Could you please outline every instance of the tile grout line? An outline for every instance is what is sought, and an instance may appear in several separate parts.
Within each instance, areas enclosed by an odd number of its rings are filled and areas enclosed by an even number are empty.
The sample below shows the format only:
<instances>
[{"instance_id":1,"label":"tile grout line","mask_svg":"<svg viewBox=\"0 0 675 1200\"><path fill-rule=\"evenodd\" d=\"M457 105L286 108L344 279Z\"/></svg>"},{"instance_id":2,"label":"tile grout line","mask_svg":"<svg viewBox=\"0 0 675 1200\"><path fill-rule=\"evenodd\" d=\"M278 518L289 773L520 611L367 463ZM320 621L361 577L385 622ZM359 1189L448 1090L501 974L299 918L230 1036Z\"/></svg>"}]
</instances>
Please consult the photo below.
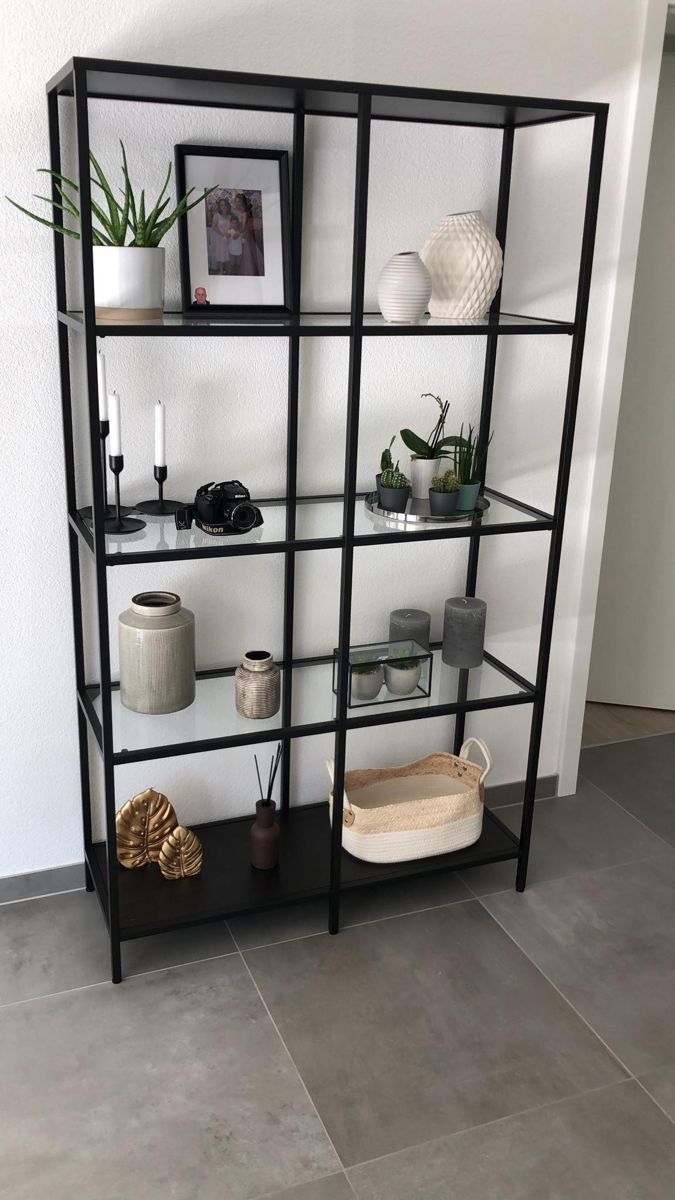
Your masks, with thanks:
<instances>
[{"instance_id":1,"label":"tile grout line","mask_svg":"<svg viewBox=\"0 0 675 1200\"><path fill-rule=\"evenodd\" d=\"M557 876L535 881L527 886L541 886L605 872L616 870L635 865L651 862L658 856L654 853L635 859L631 859L618 863L612 863L573 871L568 874ZM471 899L481 900L511 893L515 890L513 886L499 889L493 892L486 892L478 895L464 879L465 884L471 892ZM472 870L471 867L464 870Z\"/></svg>"},{"instance_id":2,"label":"tile grout line","mask_svg":"<svg viewBox=\"0 0 675 1200\"><path fill-rule=\"evenodd\" d=\"M404 911L374 917L366 921L340 924L340 932L363 927L373 924L418 914L473 901L475 897L471 895L418 909ZM286 938L281 938L276 941L243 947L240 953L247 953L311 938L329 935L326 929L296 935ZM230 928L230 933L234 941L234 935Z\"/></svg>"},{"instance_id":3,"label":"tile grout line","mask_svg":"<svg viewBox=\"0 0 675 1200\"><path fill-rule=\"evenodd\" d=\"M630 1080L634 1081L670 1122L675 1126L675 1119L661 1105L636 1075L630 1070L619 1056L591 1024L576 1008L571 1001L532 958L516 939L487 907L479 896L475 896L485 911L514 943L551 987L555 990L565 1003L575 1014L627 1074ZM649 859L637 860L640 861L649 861Z\"/></svg>"},{"instance_id":4,"label":"tile grout line","mask_svg":"<svg viewBox=\"0 0 675 1200\"><path fill-rule=\"evenodd\" d=\"M301 1073L279 1028L263 995L261 990L231 929L228 922L225 922L243 966L249 977L294 1071L323 1131L339 1165L340 1170L345 1174L345 1167L325 1124L312 1097Z\"/></svg>"},{"instance_id":5,"label":"tile grout line","mask_svg":"<svg viewBox=\"0 0 675 1200\"><path fill-rule=\"evenodd\" d=\"M614 739L607 742L594 743L589 745L581 745L580 752L601 749L607 746L614 746L637 741L648 740L659 737L671 736L675 733L675 729L670 730L666 730L651 734L642 734Z\"/></svg>"},{"instance_id":6,"label":"tile grout line","mask_svg":"<svg viewBox=\"0 0 675 1200\"><path fill-rule=\"evenodd\" d=\"M8 900L0 901L0 907L21 903L25 903L33 901L61 895L67 895L86 891L84 887L77 887L75 888L61 889L55 892L41 893L29 896L17 897Z\"/></svg>"},{"instance_id":7,"label":"tile grout line","mask_svg":"<svg viewBox=\"0 0 675 1200\"><path fill-rule=\"evenodd\" d=\"M636 1079L635 1075L584 1016L579 1012L571 1001L527 952L520 944L515 937L489 909L480 897L476 896L476 898L483 909L521 952L542 977L554 990L571 1010L601 1044L612 1058L626 1073L630 1079Z\"/></svg>"},{"instance_id":8,"label":"tile grout line","mask_svg":"<svg viewBox=\"0 0 675 1200\"><path fill-rule=\"evenodd\" d=\"M59 997L103 986L114 986L110 978L95 980L89 983L48 993L24 997L18 1000L10 1001L0 1004L0 1014L4 1009L16 1007L23 1004L36 1003L43 1000ZM179 963L169 964L159 967L124 975L120 986L135 979L179 969L188 966L197 965L235 956L238 952L235 948L224 953Z\"/></svg>"},{"instance_id":9,"label":"tile grout line","mask_svg":"<svg viewBox=\"0 0 675 1200\"><path fill-rule=\"evenodd\" d=\"M604 789L580 772L579 776L594 787L606 798L619 808L623 812L629 816L648 832L658 839L671 850L673 849L673 844L669 842L654 830L641 819L631 812L619 801ZM663 735L652 735L655 736L665 736Z\"/></svg>"},{"instance_id":10,"label":"tile grout line","mask_svg":"<svg viewBox=\"0 0 675 1200\"><path fill-rule=\"evenodd\" d=\"M636 1078L618 1080L574 1093L494 1118L481 1124L468 1126L446 1134L441 1134L433 1138L353 1164L344 1169L346 1173L370 1166L375 1163L412 1151L417 1151L441 1142L452 1140L477 1131L487 1129L510 1120L545 1110L601 1092L626 1085L633 1082L640 1083Z\"/></svg>"},{"instance_id":11,"label":"tile grout line","mask_svg":"<svg viewBox=\"0 0 675 1200\"><path fill-rule=\"evenodd\" d=\"M348 1178L345 1170L343 1167L342 1171L334 1171L313 1180L309 1180L304 1183L291 1185L291 1190L322 1183L330 1179L340 1175L346 1182L352 1195L358 1200L358 1197L351 1182ZM280 1193L278 1188L271 1192L268 1191L261 1195L255 1197L253 1200L278 1200ZM287 1189L282 1189L282 1193Z\"/></svg>"},{"instance_id":12,"label":"tile grout line","mask_svg":"<svg viewBox=\"0 0 675 1200\"><path fill-rule=\"evenodd\" d=\"M647 1096L673 1125L675 1125L675 1117L670 1114L651 1093L639 1077L635 1076L635 1081Z\"/></svg>"}]
</instances>

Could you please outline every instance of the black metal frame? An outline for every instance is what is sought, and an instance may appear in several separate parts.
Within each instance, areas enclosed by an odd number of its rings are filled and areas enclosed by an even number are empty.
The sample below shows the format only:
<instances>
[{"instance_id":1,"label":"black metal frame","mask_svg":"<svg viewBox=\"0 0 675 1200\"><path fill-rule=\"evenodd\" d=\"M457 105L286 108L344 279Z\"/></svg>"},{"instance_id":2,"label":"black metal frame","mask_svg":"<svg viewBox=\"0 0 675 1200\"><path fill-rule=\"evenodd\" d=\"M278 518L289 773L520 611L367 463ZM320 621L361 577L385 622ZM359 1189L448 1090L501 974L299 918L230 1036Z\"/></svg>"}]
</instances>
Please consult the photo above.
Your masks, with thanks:
<instances>
[{"instance_id":1,"label":"black metal frame","mask_svg":"<svg viewBox=\"0 0 675 1200\"><path fill-rule=\"evenodd\" d=\"M179 218L178 225L180 270L183 311L195 317L207 317L211 314L246 314L258 317L288 314L292 309L291 286L291 228L288 167L288 152L284 150L250 149L180 143L175 146L175 164L177 195L182 196L186 191L186 159L192 157L237 158L276 161L278 166L280 206L283 302L277 305L230 305L209 301L208 310L192 301L192 284L190 270L188 228L189 215Z\"/></svg>"},{"instance_id":2,"label":"black metal frame","mask_svg":"<svg viewBox=\"0 0 675 1200\"><path fill-rule=\"evenodd\" d=\"M59 97L74 96L82 220L83 313L68 312L64 250L60 235L54 237L58 329L75 654L86 886L97 893L110 934L112 981L121 981L121 941L315 895L328 895L329 931L338 932L341 890L399 876L496 861L517 860L516 888L525 888L554 614L585 334L607 112L607 105L266 76L75 58L47 85L51 168L60 170ZM88 99L96 97L289 112L293 121L290 312L284 317L254 319L250 313L225 317L166 314L164 323L150 326L110 325L95 318L90 209ZM371 121L399 120L503 129L496 233L505 251L515 129L569 119L591 119L593 131L574 320L565 322L499 314L499 292L483 325L386 326L377 315L363 312ZM288 338L288 408L285 497L267 502L285 505L285 535L275 543L220 542L199 548L146 547L118 554L106 544L97 387L97 336L279 336ZM483 336L486 348L479 440L487 453L499 336L515 334L568 335L572 341L554 508L552 515L485 487L485 494L513 509L522 518L484 525L480 520L423 530L355 532L362 340L368 336ZM106 572L112 565L281 552L285 558L282 708L278 728L162 746L115 749ZM350 626L354 556L360 546L464 537L469 539L466 593L475 594L482 537L536 530L551 533L536 677L533 684L486 652L485 661L513 684L512 693L468 700L469 671L460 671L456 701L402 706L400 711L348 712ZM342 854L342 809L348 733L351 729L454 714L456 750L463 739L466 713L524 704L533 706L521 829L517 837L488 808L480 841L463 851L418 862L374 867ZM196 889L163 888L143 872L118 872L115 837L115 765L267 741L284 741L280 819L285 827L286 854L277 872L241 872L250 817L200 826L206 864ZM349 313L302 314L300 297L305 116L311 114L355 117L357 134L351 307ZM343 495L330 497L300 497L297 493L298 409L300 347L303 336L348 336L350 343ZM332 654L301 661L293 657L296 552L331 548L342 551L336 710L330 719L299 724L293 722L293 679L296 671L332 662ZM295 738L330 732L335 736L334 819L329 831L325 805L290 806L291 745ZM94 522L91 528L77 508L69 338L84 335ZM96 685L86 682L79 558L81 546L93 556L97 596L99 676ZM329 500L342 502L342 530L331 537L297 538L297 507ZM106 841L94 845L92 833L88 733L90 728L103 759ZM231 678L233 667L205 674Z\"/></svg>"}]
</instances>

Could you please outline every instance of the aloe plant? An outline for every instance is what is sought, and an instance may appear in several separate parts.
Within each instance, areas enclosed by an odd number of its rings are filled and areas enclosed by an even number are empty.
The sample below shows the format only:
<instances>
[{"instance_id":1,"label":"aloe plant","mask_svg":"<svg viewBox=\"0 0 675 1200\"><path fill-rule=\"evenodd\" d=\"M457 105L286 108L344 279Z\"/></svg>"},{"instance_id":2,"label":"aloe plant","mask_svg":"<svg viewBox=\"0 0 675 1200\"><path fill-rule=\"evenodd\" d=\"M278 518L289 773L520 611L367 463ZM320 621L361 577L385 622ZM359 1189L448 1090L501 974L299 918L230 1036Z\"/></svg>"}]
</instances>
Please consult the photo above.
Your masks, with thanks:
<instances>
[{"instance_id":1,"label":"aloe plant","mask_svg":"<svg viewBox=\"0 0 675 1200\"><path fill-rule=\"evenodd\" d=\"M456 447L460 439L456 436L444 437L445 422L449 408L449 402L443 402L440 397L432 393L424 393L421 398L433 398L440 410L440 414L429 436L426 440L407 428L400 431L400 435L404 443L414 456L424 459L434 459L440 457L449 457L449 447Z\"/></svg>"},{"instance_id":2,"label":"aloe plant","mask_svg":"<svg viewBox=\"0 0 675 1200\"><path fill-rule=\"evenodd\" d=\"M92 219L98 221L98 228L92 224L92 245L97 246L123 246L156 248L175 222L203 200L214 188L207 189L190 203L189 198L195 189L191 187L167 215L165 211L170 202L170 197L166 195L173 167L169 164L163 186L154 205L150 209L146 204L144 189L138 198L130 180L125 147L120 140L124 186L120 188L121 202L116 198L105 174L91 150L89 156L93 171L91 181L103 194L103 204L91 197ZM33 194L35 198L61 210L65 222L68 217L80 223L79 185L59 172L43 168L37 171L51 176L59 199ZM27 216L61 234L77 239L81 236L80 231L41 216L6 196L12 205ZM127 234L131 234L131 240L127 242Z\"/></svg>"}]
</instances>

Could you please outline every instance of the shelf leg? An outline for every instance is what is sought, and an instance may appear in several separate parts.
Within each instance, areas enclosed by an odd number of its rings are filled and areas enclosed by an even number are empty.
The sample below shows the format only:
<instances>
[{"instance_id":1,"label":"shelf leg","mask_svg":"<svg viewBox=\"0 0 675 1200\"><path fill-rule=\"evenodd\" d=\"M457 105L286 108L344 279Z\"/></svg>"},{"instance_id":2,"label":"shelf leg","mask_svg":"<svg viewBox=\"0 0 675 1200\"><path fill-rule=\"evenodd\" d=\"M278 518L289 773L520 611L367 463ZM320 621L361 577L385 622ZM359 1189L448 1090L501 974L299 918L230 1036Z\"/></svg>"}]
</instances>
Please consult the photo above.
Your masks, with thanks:
<instances>
[{"instance_id":1,"label":"shelf leg","mask_svg":"<svg viewBox=\"0 0 675 1200\"><path fill-rule=\"evenodd\" d=\"M85 862L84 866L85 884L85 890L88 892L94 892L95 889L93 879L87 863Z\"/></svg>"},{"instance_id":2,"label":"shelf leg","mask_svg":"<svg viewBox=\"0 0 675 1200\"><path fill-rule=\"evenodd\" d=\"M111 980L113 984L120 984L122 981L121 946L120 940L111 936Z\"/></svg>"}]
</instances>

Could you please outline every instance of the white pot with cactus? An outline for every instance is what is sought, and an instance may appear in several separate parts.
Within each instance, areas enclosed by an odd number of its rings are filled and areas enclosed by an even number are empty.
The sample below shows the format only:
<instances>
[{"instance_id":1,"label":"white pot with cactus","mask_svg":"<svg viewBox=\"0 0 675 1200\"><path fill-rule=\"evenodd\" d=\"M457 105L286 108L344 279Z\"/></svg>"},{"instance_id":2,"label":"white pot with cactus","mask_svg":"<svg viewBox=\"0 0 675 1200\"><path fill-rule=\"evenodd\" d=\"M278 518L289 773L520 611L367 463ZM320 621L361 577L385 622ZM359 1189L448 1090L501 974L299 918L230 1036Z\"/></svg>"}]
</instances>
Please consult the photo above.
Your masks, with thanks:
<instances>
[{"instance_id":1,"label":"white pot with cactus","mask_svg":"<svg viewBox=\"0 0 675 1200\"><path fill-rule=\"evenodd\" d=\"M173 168L169 165L163 186L155 204L150 209L146 206L144 189L138 197L131 183L124 146L121 142L123 183L119 201L94 155L90 151L90 159L94 174L91 178L92 187L100 190L101 196L91 195L92 237L95 305L97 317L128 322L162 317L164 296L164 248L159 243L178 219L203 200L211 189L207 189L190 203L189 198L194 189L190 189L167 214L170 198L166 195ZM80 240L81 228L65 225L68 220L80 225L79 185L60 173L41 169L41 173L52 175L54 197L37 196L63 213L63 224L42 217L10 199L15 207L33 219L66 236Z\"/></svg>"}]
</instances>

